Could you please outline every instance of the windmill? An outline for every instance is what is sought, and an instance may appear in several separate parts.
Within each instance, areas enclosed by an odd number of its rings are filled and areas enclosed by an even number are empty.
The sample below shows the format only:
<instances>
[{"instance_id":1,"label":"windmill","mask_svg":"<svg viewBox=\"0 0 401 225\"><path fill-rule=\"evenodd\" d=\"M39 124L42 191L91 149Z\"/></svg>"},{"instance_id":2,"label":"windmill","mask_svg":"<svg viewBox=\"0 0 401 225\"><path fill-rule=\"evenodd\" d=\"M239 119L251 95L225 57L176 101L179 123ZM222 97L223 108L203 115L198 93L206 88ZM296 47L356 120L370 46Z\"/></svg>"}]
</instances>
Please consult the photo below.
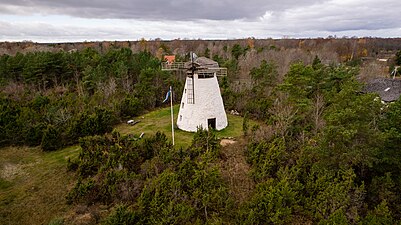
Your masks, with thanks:
<instances>
[{"instance_id":1,"label":"windmill","mask_svg":"<svg viewBox=\"0 0 401 225\"><path fill-rule=\"evenodd\" d=\"M186 71L186 79L177 120L177 125L179 129L187 131L194 132L200 127L207 129L210 127L217 130L221 130L228 126L227 118L221 96L217 76L227 76L227 69L219 67L218 63L206 57L197 57L194 53L190 52L190 61L186 62L180 62L168 61L162 64L162 70L173 71Z\"/></svg>"}]
</instances>

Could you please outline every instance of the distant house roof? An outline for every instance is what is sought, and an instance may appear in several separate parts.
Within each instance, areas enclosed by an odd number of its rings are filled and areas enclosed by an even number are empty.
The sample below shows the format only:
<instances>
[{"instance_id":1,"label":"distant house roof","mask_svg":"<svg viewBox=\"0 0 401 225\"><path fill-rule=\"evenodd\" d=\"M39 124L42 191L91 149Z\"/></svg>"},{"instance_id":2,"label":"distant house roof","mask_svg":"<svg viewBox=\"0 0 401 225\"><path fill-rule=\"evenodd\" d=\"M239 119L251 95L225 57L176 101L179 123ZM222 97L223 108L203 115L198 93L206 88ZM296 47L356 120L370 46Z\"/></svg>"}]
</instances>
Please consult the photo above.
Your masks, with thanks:
<instances>
[{"instance_id":1,"label":"distant house roof","mask_svg":"<svg viewBox=\"0 0 401 225\"><path fill-rule=\"evenodd\" d=\"M365 92L376 93L380 96L382 100L386 102L390 102L398 100L401 94L401 80L397 79L382 78L378 78L368 82L364 89Z\"/></svg>"},{"instance_id":2,"label":"distant house roof","mask_svg":"<svg viewBox=\"0 0 401 225\"><path fill-rule=\"evenodd\" d=\"M164 61L165 60L169 63L173 63L175 60L175 55L165 55L164 57Z\"/></svg>"}]
</instances>

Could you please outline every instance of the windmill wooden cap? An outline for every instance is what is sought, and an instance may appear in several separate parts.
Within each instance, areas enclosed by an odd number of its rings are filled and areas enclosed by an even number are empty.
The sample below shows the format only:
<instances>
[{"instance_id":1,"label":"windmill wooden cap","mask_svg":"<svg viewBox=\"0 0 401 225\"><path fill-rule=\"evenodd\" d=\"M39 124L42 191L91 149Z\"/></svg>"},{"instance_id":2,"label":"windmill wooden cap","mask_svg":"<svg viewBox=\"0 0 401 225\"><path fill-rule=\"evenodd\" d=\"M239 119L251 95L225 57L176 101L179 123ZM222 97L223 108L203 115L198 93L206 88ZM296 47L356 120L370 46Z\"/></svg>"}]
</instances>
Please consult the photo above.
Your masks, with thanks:
<instances>
[{"instance_id":1,"label":"windmill wooden cap","mask_svg":"<svg viewBox=\"0 0 401 225\"><path fill-rule=\"evenodd\" d=\"M202 66L207 66L209 68L215 68L219 67L218 63L215 61L211 59L204 57L198 57L195 61L195 63L197 63L201 65Z\"/></svg>"}]
</instances>

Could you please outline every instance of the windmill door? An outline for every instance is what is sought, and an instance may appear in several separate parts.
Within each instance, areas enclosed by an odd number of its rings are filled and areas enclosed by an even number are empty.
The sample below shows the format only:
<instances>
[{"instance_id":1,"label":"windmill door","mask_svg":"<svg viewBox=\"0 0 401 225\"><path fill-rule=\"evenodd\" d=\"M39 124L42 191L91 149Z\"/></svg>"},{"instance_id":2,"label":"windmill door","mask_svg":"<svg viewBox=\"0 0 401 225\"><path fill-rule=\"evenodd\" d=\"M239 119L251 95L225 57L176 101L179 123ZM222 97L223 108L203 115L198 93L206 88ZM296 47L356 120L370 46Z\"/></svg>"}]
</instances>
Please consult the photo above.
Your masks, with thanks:
<instances>
[{"instance_id":1,"label":"windmill door","mask_svg":"<svg viewBox=\"0 0 401 225\"><path fill-rule=\"evenodd\" d=\"M208 120L208 127L211 127L212 129L216 129L216 118L211 118L209 119Z\"/></svg>"}]
</instances>

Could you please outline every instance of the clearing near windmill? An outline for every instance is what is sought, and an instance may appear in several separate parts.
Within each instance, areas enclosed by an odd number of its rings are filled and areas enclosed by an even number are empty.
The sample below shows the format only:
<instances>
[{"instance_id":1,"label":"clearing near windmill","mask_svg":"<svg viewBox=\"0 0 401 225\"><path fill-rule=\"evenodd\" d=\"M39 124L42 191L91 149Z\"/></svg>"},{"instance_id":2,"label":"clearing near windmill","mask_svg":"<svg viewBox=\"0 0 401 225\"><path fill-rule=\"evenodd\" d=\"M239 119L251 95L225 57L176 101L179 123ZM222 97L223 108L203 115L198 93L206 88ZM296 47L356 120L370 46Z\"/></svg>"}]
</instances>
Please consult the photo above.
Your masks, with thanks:
<instances>
[{"instance_id":1,"label":"clearing near windmill","mask_svg":"<svg viewBox=\"0 0 401 225\"><path fill-rule=\"evenodd\" d=\"M153 134L154 134L158 131L164 132L171 141L171 127L170 108L169 107L156 110L142 116L140 116L134 119L136 121L141 121L133 126L126 124L119 124L116 128L120 133L125 134L132 134L139 137L142 132L147 136ZM228 126L224 129L220 131L216 132L217 138L226 138L231 137L235 138L242 135L242 129L243 119L242 117L228 114ZM191 143L194 133L183 131L175 128L175 135L176 147L188 147ZM179 106L178 104L172 108L174 108L174 121L177 121L177 117ZM257 124L255 121L250 121L250 127Z\"/></svg>"}]
</instances>

